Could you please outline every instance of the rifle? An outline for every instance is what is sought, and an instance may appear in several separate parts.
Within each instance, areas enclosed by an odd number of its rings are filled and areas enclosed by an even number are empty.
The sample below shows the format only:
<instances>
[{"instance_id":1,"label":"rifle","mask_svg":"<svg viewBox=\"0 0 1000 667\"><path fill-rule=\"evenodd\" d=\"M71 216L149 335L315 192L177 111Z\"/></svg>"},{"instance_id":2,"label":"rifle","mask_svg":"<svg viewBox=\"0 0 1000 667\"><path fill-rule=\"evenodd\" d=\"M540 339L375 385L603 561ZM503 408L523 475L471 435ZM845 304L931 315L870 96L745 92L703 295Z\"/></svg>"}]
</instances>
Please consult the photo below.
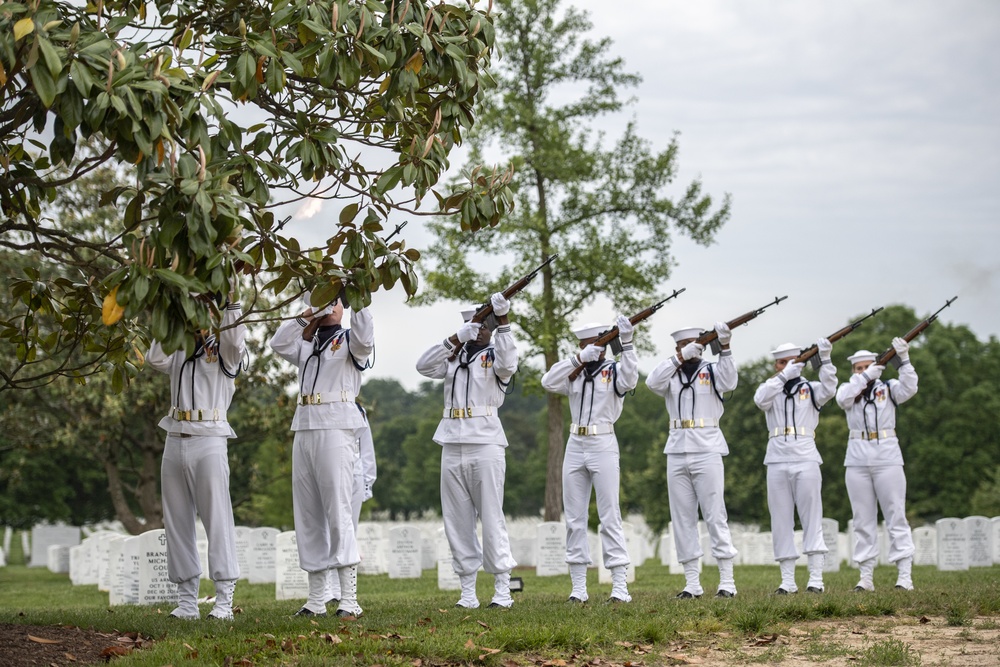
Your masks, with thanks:
<instances>
[{"instance_id":1,"label":"rifle","mask_svg":"<svg viewBox=\"0 0 1000 667\"><path fill-rule=\"evenodd\" d=\"M762 307L749 311L732 320L726 322L727 326L731 329L744 325L761 314L768 308L778 304L789 297L785 296L781 297L775 297L775 299ZM713 353L717 355L721 352L721 347L718 341L718 333L713 329L702 333L695 341L702 346L710 346Z\"/></svg>"},{"instance_id":2,"label":"rifle","mask_svg":"<svg viewBox=\"0 0 1000 667\"><path fill-rule=\"evenodd\" d=\"M619 336L619 328L615 326L599 335L593 344L602 347L606 346L610 344L615 355L621 352L621 346ZM651 316L658 310L668 301L678 296L687 289L682 287L680 290L676 290L669 296L657 303L643 310L629 318L630 324L635 325ZM575 380L583 370L584 366L580 366L572 371L569 376L570 381ZM618 342L617 349L615 349L615 342Z\"/></svg>"},{"instance_id":3,"label":"rifle","mask_svg":"<svg viewBox=\"0 0 1000 667\"><path fill-rule=\"evenodd\" d=\"M879 307L860 319L838 330L826 338L833 343L847 336L862 324L866 320L872 317L885 308ZM804 350L794 359L794 363L803 363L810 360L815 370L819 368L820 362L817 356L818 350L817 344L813 344Z\"/></svg>"},{"instance_id":4,"label":"rifle","mask_svg":"<svg viewBox=\"0 0 1000 667\"><path fill-rule=\"evenodd\" d=\"M930 316L919 323L903 336L903 339L909 343L918 336L932 323L936 320L938 316L943 310L951 305L957 298L957 296L949 300L940 308ZM892 362L897 369L902 365L897 356L895 349L891 346L876 359L875 364L884 366L888 363Z\"/></svg>"},{"instance_id":5,"label":"rifle","mask_svg":"<svg viewBox=\"0 0 1000 667\"><path fill-rule=\"evenodd\" d=\"M505 298L509 299L527 287L527 286L542 269L549 264L557 257L558 253L551 255L538 266L530 272L506 288L502 293ZM485 304L480 307L470 320L472 322L482 324L487 327L492 331L496 329L499 324L493 312L492 302L488 299ZM454 360L462 346L459 346L449 358L449 361Z\"/></svg>"}]
</instances>

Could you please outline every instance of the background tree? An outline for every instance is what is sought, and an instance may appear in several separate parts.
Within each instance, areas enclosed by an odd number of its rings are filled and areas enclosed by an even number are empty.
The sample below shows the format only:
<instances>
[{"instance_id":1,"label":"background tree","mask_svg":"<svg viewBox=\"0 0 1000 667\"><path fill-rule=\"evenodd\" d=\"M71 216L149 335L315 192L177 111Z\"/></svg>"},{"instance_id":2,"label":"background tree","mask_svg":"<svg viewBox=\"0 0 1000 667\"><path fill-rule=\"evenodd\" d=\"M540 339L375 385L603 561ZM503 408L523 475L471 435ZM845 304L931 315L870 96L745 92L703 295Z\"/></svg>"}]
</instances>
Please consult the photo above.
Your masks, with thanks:
<instances>
[{"instance_id":1,"label":"background tree","mask_svg":"<svg viewBox=\"0 0 1000 667\"><path fill-rule=\"evenodd\" d=\"M369 304L370 292L400 283L410 295L418 288L412 264L420 255L398 238L387 245L379 233L390 210L421 215L420 202L433 191L440 213L452 213L470 230L496 224L511 205L506 174L477 174L463 186L441 195L433 190L453 148L474 123L473 107L486 82L494 41L492 16L471 6L412 0L387 4L377 0L282 0L274 5L238 0L221 4L190 0L111 0L94 4L55 0L5 3L0 28L0 246L16 252L33 250L64 270L57 278L29 268L5 285L13 307L0 318L0 339L13 350L14 363L0 367L0 390L39 385L58 375L81 377L105 368L115 371L115 386L123 386L148 336L163 341L166 350L193 349L195 329L209 327L213 303L197 296L226 292L239 270L253 276L253 292L314 289L319 297L336 295L345 284L351 305ZM128 184L105 191L105 201L120 207L105 239L76 234L42 211L58 190L97 169L127 170ZM341 211L326 243L306 249L285 232L273 209L309 197L336 201ZM88 138L100 147L90 153L79 148Z\"/></svg>"},{"instance_id":2,"label":"background tree","mask_svg":"<svg viewBox=\"0 0 1000 667\"><path fill-rule=\"evenodd\" d=\"M486 97L472 141L472 162L478 162L487 151L500 151L516 168L512 183L517 207L500 226L477 235L464 234L442 222L431 225L439 240L430 250L436 269L427 275L428 290L417 301L423 303L442 298L468 299L471 294L484 298L556 252L560 258L542 271L540 291L517 298L511 317L531 346L526 357L542 353L546 369L569 350L569 325L576 312L599 295L609 297L617 307L628 314L654 302L674 263L670 252L672 235L678 231L705 245L729 216L729 197L713 209L712 197L703 194L700 181L693 181L674 199L666 194L677 173L677 141L658 152L638 136L633 122L611 146L594 126L599 117L623 110L622 89L638 84L639 76L625 72L622 60L611 55L610 39L591 41L581 37L593 28L586 14L572 7L560 12L560 0L499 0L498 37L503 58L495 73L497 87ZM547 467L545 519L557 520L561 512L561 470L564 441L562 397L550 394L547 399ZM499 257L511 261L497 276L482 275L483 259Z\"/></svg>"}]
</instances>

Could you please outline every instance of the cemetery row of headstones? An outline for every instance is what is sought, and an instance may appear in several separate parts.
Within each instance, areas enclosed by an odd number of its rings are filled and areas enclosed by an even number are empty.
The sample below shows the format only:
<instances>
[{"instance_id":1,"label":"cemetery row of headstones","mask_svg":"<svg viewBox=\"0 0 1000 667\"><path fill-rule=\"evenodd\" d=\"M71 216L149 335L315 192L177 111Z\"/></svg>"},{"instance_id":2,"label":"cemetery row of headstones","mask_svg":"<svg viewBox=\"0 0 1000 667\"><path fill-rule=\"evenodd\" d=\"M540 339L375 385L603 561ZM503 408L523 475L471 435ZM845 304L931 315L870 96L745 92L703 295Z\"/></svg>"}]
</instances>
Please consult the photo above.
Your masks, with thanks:
<instances>
[{"instance_id":1,"label":"cemetery row of headstones","mask_svg":"<svg viewBox=\"0 0 1000 667\"><path fill-rule=\"evenodd\" d=\"M167 580L166 541L162 529L132 537L113 530L96 530L81 541L80 528L63 526L35 526L24 546L31 566L46 566L54 572L68 573L74 585L95 585L109 594L110 604L153 604L174 601L176 586ZM418 578L427 569L437 569L439 588L449 591L461 588L452 568L450 551L440 522L389 524L366 522L359 525L360 574L387 574L391 578ZM933 565L942 570L962 570L1000 563L1000 517L943 518L934 525L914 529L915 565ZM237 527L237 553L242 577L255 584L274 583L276 599L304 599L308 589L306 573L299 568L294 531L281 532L276 529ZM520 566L534 566L537 576L554 576L568 574L565 558L565 526L560 522L541 523L519 519L509 521L512 550ZM657 540L639 516L625 524L626 544L634 562L628 571L629 582L635 579L635 566L658 553L660 561L674 575L684 572L675 555L669 530ZM751 527L735 526L732 535L739 553L737 565L774 565L771 535ZM854 535L849 522L845 534L834 520L824 518L824 537L827 547L826 570L837 570L849 557ZM590 549L602 583L610 583L610 574L603 566L598 533L589 533ZM200 525L198 543L205 573L207 571L207 539ZM707 532L702 529L703 565L713 565ZM885 564L889 541L884 528L880 530L880 562ZM4 536L5 551L9 548L10 530ZM801 533L795 535L801 546Z\"/></svg>"}]
</instances>

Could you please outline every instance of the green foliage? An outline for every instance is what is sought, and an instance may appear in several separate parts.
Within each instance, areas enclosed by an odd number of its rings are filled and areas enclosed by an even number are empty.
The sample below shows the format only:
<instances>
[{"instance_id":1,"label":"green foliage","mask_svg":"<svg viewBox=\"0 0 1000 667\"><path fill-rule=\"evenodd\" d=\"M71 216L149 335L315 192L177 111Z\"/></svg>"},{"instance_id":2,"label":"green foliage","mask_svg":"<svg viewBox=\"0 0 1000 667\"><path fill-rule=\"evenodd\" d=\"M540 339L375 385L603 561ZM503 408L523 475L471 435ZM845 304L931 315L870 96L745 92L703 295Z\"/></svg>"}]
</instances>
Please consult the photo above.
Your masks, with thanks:
<instances>
[{"instance_id":1,"label":"green foliage","mask_svg":"<svg viewBox=\"0 0 1000 667\"><path fill-rule=\"evenodd\" d=\"M428 193L435 194L438 212L459 218L464 230L496 225L512 205L508 173L472 173L465 184L443 194L434 190L452 149L474 125L473 107L491 80L488 70L495 40L492 16L469 5L335 0L281 0L267 7L242 0L216 5L196 0L129 0L83 5L63 0L7 3L0 19L0 215L0 247L37 250L71 274L63 279L47 279L31 268L7 285L14 308L0 322L0 338L17 353L18 365L3 371L1 389L38 385L52 375L83 376L106 364L124 374L135 340L159 339L168 351L193 347L195 329L209 327L214 309L206 295L227 294L241 272L253 277L253 291L283 292L289 285L333 298L346 285L346 299L356 307L370 302L372 292L401 284L408 294L416 293L418 252L398 239L387 244L379 232L391 210L415 213ZM102 191L102 203L115 206L116 219L101 242L69 231L45 211L60 189L102 165L128 173L128 183ZM321 248L304 248L284 231L272 208L310 196L336 200L344 207ZM96 148L91 152L80 149L88 139Z\"/></svg>"},{"instance_id":2,"label":"green foliage","mask_svg":"<svg viewBox=\"0 0 1000 667\"><path fill-rule=\"evenodd\" d=\"M867 667L892 666L908 666L921 664L920 655L909 644L898 639L889 639L872 644L862 652L858 664Z\"/></svg>"},{"instance_id":3,"label":"green foliage","mask_svg":"<svg viewBox=\"0 0 1000 667\"><path fill-rule=\"evenodd\" d=\"M984 479L976 490L972 497L971 504L971 513L974 515L982 515L991 517L996 516L1000 516L1000 466L997 466L994 470L991 478Z\"/></svg>"},{"instance_id":4,"label":"green foliage","mask_svg":"<svg viewBox=\"0 0 1000 667\"><path fill-rule=\"evenodd\" d=\"M547 368L571 348L570 326L579 310L600 295L610 298L618 309L630 314L656 302L675 262L670 252L673 234L680 232L706 245L729 216L729 196L717 207L696 180L675 197L668 194L677 173L677 141L657 153L630 123L622 136L609 145L599 130L600 117L623 110L622 90L639 83L639 76L626 72L622 59L612 56L610 39L594 41L582 37L593 27L586 14L571 6L562 11L559 0L498 0L497 36L504 58L495 72L496 88L487 94L473 138L472 160L477 162L485 151L497 150L517 167L511 184L517 205L500 226L472 236L441 222L431 225L439 241L428 251L436 266L427 276L427 291L415 301L422 303L444 298L468 300L470 294L481 298L508 285L554 252L560 257L542 270L539 288L517 296L511 315L529 345L525 357L542 354ZM560 484L559 456L548 457L548 501ZM545 436L549 452L561 453L563 434L553 429ZM487 275L479 269L484 260L510 262L498 275ZM546 518L558 517L560 508L546 502ZM550 398L549 411L562 412L562 399ZM651 343L640 334L635 341L640 348L651 349Z\"/></svg>"}]
</instances>

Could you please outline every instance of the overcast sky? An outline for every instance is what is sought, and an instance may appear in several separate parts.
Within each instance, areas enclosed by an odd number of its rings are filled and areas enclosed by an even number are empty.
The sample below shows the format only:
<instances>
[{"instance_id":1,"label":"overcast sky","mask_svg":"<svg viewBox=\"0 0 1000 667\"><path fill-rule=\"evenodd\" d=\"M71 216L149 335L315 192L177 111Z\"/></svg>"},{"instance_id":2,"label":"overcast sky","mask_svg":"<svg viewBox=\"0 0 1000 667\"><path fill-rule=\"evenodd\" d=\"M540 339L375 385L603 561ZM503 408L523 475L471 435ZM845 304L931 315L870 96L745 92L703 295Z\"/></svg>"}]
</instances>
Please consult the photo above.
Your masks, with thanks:
<instances>
[{"instance_id":1,"label":"overcast sky","mask_svg":"<svg viewBox=\"0 0 1000 667\"><path fill-rule=\"evenodd\" d=\"M903 302L925 315L956 294L960 297L941 320L968 325L982 340L1000 333L1000 4L995 0L840 0L836 2L709 0L575 0L572 4L591 13L595 38L610 36L627 69L643 76L634 103L623 115L602 119L600 126L613 139L633 117L639 133L661 151L679 131L680 188L696 177L713 196L733 195L732 217L708 249L678 238L674 248L678 268L664 289L686 287L689 291L658 314L643 334L654 337L659 353L640 359L646 373L673 347L668 334L683 325L708 327L716 320L729 319L780 294L790 299L733 335L733 349L739 363L763 356L780 342L810 343L872 307ZM421 351L453 332L461 320L455 302L417 309L405 306L401 292L374 295L378 361L370 376L395 378L411 389L421 381L413 366ZM316 221L336 218L336 211L326 211L294 227L302 236L325 238ZM403 232L410 245L423 249L433 238L414 219ZM614 312L601 300L579 319L611 321ZM845 356L854 351L848 338L833 353Z\"/></svg>"}]
</instances>

